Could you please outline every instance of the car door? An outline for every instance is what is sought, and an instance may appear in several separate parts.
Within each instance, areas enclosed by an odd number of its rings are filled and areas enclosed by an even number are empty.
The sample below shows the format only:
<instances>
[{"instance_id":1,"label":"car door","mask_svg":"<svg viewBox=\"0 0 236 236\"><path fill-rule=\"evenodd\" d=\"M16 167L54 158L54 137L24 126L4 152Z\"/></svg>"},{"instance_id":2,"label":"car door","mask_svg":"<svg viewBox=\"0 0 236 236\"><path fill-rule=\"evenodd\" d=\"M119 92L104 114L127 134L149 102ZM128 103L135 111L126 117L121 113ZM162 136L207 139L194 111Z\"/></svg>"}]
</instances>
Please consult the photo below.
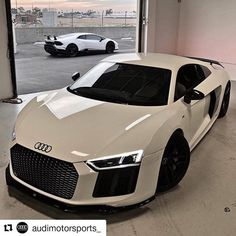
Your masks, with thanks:
<instances>
[{"instance_id":1,"label":"car door","mask_svg":"<svg viewBox=\"0 0 236 236\"><path fill-rule=\"evenodd\" d=\"M95 35L89 34L87 35L86 36L86 41L87 49L92 50L104 50L102 41L102 37Z\"/></svg>"},{"instance_id":2,"label":"car door","mask_svg":"<svg viewBox=\"0 0 236 236\"><path fill-rule=\"evenodd\" d=\"M186 119L188 123L189 135L189 139L190 145L196 141L199 136L199 134L203 132L209 123L210 121L207 107L208 109L210 102L209 96L205 96L202 100L194 100L189 104L187 104L182 100L185 106L185 113ZM187 91L189 91L193 89L197 89L199 85L204 79L199 72L199 65L195 64L189 64L185 65L179 69L176 80L175 97L175 101L179 99L185 95Z\"/></svg>"},{"instance_id":3,"label":"car door","mask_svg":"<svg viewBox=\"0 0 236 236\"><path fill-rule=\"evenodd\" d=\"M85 50L87 49L86 36L86 34L84 34L77 37L77 45L80 51Z\"/></svg>"}]
</instances>

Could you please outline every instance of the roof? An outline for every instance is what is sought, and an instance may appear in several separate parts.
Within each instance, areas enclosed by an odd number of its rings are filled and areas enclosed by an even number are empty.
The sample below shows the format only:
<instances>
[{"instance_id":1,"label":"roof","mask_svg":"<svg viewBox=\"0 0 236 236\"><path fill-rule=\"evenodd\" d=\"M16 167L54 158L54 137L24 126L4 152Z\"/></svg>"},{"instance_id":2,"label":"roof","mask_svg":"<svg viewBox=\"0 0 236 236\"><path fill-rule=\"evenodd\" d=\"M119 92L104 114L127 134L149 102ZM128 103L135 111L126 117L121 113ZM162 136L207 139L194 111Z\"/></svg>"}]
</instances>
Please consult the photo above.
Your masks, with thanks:
<instances>
[{"instance_id":1,"label":"roof","mask_svg":"<svg viewBox=\"0 0 236 236\"><path fill-rule=\"evenodd\" d=\"M164 68L172 70L180 68L182 65L194 63L195 64L209 65L209 63L203 62L195 59L179 56L169 54L153 53L131 53L127 54L120 54L108 57L102 60L106 62L121 63L131 64L147 66L155 67Z\"/></svg>"},{"instance_id":2,"label":"roof","mask_svg":"<svg viewBox=\"0 0 236 236\"><path fill-rule=\"evenodd\" d=\"M63 35L58 36L61 38L68 37L73 37L73 36L77 37L81 35L88 34L94 34L92 33L81 32L77 33L71 33Z\"/></svg>"}]
</instances>

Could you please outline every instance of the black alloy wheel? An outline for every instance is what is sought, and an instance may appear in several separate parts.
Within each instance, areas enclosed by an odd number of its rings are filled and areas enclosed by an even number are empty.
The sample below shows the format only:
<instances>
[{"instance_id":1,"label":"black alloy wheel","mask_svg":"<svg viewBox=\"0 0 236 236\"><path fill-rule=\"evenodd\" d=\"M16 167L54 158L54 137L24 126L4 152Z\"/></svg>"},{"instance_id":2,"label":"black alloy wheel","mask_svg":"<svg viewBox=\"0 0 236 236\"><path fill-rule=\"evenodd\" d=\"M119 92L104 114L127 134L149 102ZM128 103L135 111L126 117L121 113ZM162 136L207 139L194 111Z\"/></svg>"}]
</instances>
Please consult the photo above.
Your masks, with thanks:
<instances>
[{"instance_id":1,"label":"black alloy wheel","mask_svg":"<svg viewBox=\"0 0 236 236\"><path fill-rule=\"evenodd\" d=\"M229 81L226 86L223 99L222 102L220 112L218 118L221 118L225 116L228 110L230 99L231 84L230 81Z\"/></svg>"},{"instance_id":2,"label":"black alloy wheel","mask_svg":"<svg viewBox=\"0 0 236 236\"><path fill-rule=\"evenodd\" d=\"M106 46L106 53L110 54L114 52L115 48L115 46L113 42L108 42Z\"/></svg>"},{"instance_id":3,"label":"black alloy wheel","mask_svg":"<svg viewBox=\"0 0 236 236\"><path fill-rule=\"evenodd\" d=\"M71 57L73 57L77 56L78 52L78 47L76 45L72 44L70 44L66 49L66 54Z\"/></svg>"},{"instance_id":4,"label":"black alloy wheel","mask_svg":"<svg viewBox=\"0 0 236 236\"><path fill-rule=\"evenodd\" d=\"M186 173L189 165L190 159L190 151L188 143L184 137L180 132L175 132L171 137L166 146L163 156L160 169L157 187L157 191L155 192L163 192L168 190L174 187L175 186L182 180Z\"/></svg>"}]
</instances>

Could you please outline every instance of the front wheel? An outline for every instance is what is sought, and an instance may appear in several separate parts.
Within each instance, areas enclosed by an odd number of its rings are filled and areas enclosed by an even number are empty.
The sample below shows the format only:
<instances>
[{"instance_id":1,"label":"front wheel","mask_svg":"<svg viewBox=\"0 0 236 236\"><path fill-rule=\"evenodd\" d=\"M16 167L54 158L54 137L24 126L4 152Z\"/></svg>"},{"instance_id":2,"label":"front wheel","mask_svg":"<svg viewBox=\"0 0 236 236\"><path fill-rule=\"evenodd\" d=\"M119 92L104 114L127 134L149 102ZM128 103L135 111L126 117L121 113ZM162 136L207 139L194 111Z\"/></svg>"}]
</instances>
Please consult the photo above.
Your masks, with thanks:
<instances>
[{"instance_id":1,"label":"front wheel","mask_svg":"<svg viewBox=\"0 0 236 236\"><path fill-rule=\"evenodd\" d=\"M221 118L225 116L228 110L230 98L231 85L230 81L229 81L226 86L223 99L222 102L220 112L218 118Z\"/></svg>"},{"instance_id":2,"label":"front wheel","mask_svg":"<svg viewBox=\"0 0 236 236\"><path fill-rule=\"evenodd\" d=\"M182 180L186 173L189 165L190 159L190 151L188 143L182 134L178 132L175 132L171 137L167 144L166 148L165 148L161 164L158 181L157 188L156 192L163 192L168 190L174 187L175 186Z\"/></svg>"},{"instance_id":3,"label":"front wheel","mask_svg":"<svg viewBox=\"0 0 236 236\"><path fill-rule=\"evenodd\" d=\"M115 46L113 42L108 42L106 46L106 53L110 54L114 52L115 48Z\"/></svg>"}]
</instances>

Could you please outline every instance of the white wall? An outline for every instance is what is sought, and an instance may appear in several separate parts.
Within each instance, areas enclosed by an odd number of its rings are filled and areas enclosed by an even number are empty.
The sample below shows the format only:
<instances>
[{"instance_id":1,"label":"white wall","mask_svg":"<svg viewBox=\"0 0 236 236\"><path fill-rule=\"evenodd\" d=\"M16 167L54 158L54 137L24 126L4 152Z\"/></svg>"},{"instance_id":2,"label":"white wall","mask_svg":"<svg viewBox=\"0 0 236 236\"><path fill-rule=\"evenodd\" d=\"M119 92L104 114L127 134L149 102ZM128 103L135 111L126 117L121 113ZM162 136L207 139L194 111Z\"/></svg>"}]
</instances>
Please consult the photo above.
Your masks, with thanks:
<instances>
[{"instance_id":1,"label":"white wall","mask_svg":"<svg viewBox=\"0 0 236 236\"><path fill-rule=\"evenodd\" d=\"M177 53L181 55L186 55L210 58L223 62L230 74L232 79L236 79L236 0L182 0L180 12L179 25L179 29Z\"/></svg>"},{"instance_id":2,"label":"white wall","mask_svg":"<svg viewBox=\"0 0 236 236\"><path fill-rule=\"evenodd\" d=\"M176 0L149 0L148 21L148 32L147 51L150 52L173 53L175 55L177 47L177 40L179 23L180 3Z\"/></svg>"},{"instance_id":3,"label":"white wall","mask_svg":"<svg viewBox=\"0 0 236 236\"><path fill-rule=\"evenodd\" d=\"M11 79L10 64L8 57L8 46L7 48L8 43L7 32L8 34L7 27L6 15L5 4L5 0L0 0L0 99L11 98L13 95L12 83Z\"/></svg>"},{"instance_id":4,"label":"white wall","mask_svg":"<svg viewBox=\"0 0 236 236\"><path fill-rule=\"evenodd\" d=\"M231 79L236 80L236 0L161 0L149 0L149 11L148 9L149 20L147 34L147 52L159 52L190 56L210 58L222 62L228 71L231 77Z\"/></svg>"}]
</instances>

